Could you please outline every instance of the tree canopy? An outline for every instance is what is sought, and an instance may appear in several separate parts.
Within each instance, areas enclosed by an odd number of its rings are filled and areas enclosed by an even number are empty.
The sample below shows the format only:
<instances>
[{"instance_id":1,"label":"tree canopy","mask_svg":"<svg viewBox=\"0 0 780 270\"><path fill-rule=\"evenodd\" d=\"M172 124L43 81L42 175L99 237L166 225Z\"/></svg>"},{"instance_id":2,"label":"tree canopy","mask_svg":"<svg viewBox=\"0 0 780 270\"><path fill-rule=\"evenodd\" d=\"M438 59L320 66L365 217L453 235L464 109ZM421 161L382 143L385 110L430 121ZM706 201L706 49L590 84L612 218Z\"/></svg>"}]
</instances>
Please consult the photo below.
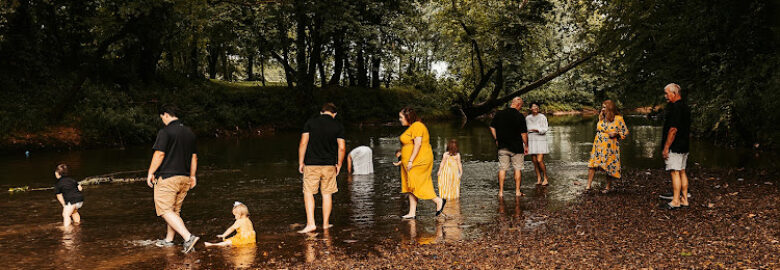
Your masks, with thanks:
<instances>
[{"instance_id":1,"label":"tree canopy","mask_svg":"<svg viewBox=\"0 0 780 270\"><path fill-rule=\"evenodd\" d=\"M84 85L99 85L107 91L129 94L144 85L181 80L198 81L213 79L286 86L298 104L307 105L321 88L358 87L368 90L404 86L442 97L455 114L471 119L487 114L517 95L543 102L563 102L592 107L609 97L626 107L662 105L661 90L669 82L679 83L694 109L697 131L733 142L773 142L778 130L778 48L777 6L769 1L753 0L678 1L668 0L643 1L493 0L351 0L329 1L299 0L41 0L10 0L0 2L0 48L1 132L30 128L41 120L61 122L75 106L88 97ZM437 76L433 69L446 65L446 72Z\"/></svg>"}]
</instances>

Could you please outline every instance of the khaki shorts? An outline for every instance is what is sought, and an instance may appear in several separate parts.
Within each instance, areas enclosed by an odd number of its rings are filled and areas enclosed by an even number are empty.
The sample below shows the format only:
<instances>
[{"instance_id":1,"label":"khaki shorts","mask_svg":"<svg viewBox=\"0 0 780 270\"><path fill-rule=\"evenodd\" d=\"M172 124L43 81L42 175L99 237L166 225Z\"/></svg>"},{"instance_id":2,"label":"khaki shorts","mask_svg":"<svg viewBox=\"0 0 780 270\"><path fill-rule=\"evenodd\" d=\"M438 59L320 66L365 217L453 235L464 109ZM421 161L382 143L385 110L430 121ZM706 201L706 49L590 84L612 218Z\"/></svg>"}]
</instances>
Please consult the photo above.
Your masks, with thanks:
<instances>
[{"instance_id":1,"label":"khaki shorts","mask_svg":"<svg viewBox=\"0 0 780 270\"><path fill-rule=\"evenodd\" d=\"M156 182L154 186L154 201L157 215L159 216L171 212L180 213L182 204L187 193L190 188L191 179L187 176L173 176L165 179L160 178L156 179Z\"/></svg>"},{"instance_id":2,"label":"khaki shorts","mask_svg":"<svg viewBox=\"0 0 780 270\"><path fill-rule=\"evenodd\" d=\"M510 151L506 149L498 149L499 171L505 171L510 168L510 164L516 170L523 170L524 166L523 162L524 162L524 153L515 153Z\"/></svg>"},{"instance_id":3,"label":"khaki shorts","mask_svg":"<svg viewBox=\"0 0 780 270\"><path fill-rule=\"evenodd\" d=\"M675 153L670 151L668 159L665 160L665 167L667 171L673 170L674 171L678 171L685 170L688 156L688 153Z\"/></svg>"},{"instance_id":4,"label":"khaki shorts","mask_svg":"<svg viewBox=\"0 0 780 270\"><path fill-rule=\"evenodd\" d=\"M304 167L303 184L303 192L306 193L317 194L320 188L323 194L330 194L338 192L336 177L336 166L331 166L327 165L321 166L307 166Z\"/></svg>"}]
</instances>

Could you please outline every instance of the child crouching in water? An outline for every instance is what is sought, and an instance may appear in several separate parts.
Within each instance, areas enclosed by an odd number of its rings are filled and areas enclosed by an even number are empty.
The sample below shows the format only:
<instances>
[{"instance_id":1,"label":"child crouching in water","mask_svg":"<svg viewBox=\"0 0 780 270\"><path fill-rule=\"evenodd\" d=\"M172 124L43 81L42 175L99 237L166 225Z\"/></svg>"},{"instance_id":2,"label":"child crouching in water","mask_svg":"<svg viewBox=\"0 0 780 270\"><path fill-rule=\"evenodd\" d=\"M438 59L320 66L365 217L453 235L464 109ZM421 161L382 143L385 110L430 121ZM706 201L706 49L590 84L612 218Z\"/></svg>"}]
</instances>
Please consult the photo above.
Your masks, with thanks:
<instances>
[{"instance_id":1,"label":"child crouching in water","mask_svg":"<svg viewBox=\"0 0 780 270\"><path fill-rule=\"evenodd\" d=\"M248 217L249 213L247 206L240 202L235 202L233 208L232 212L235 217L236 222L222 234L216 236L223 239L223 241L218 243L212 243L206 242L204 246L229 246L254 245L256 242L256 235L251 221ZM224 239L234 231L237 233L233 237L226 239Z\"/></svg>"},{"instance_id":2,"label":"child crouching in water","mask_svg":"<svg viewBox=\"0 0 780 270\"><path fill-rule=\"evenodd\" d=\"M63 208L62 213L64 227L69 227L72 223L76 224L80 224L80 216L77 210L83 206L83 194L81 193L82 187L77 181L69 177L69 167L65 164L59 164L55 169L54 174L57 180L54 188L57 200L59 201Z\"/></svg>"}]
</instances>

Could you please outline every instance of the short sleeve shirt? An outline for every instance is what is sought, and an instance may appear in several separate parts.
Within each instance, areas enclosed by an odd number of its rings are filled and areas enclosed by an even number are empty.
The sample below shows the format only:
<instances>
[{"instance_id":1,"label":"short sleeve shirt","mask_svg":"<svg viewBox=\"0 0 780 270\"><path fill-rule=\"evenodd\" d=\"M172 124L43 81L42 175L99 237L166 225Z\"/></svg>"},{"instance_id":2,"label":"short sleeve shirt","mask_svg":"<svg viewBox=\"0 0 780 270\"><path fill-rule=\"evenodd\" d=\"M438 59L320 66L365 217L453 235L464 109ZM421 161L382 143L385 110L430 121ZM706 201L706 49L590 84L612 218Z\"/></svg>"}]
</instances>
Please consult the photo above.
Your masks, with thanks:
<instances>
[{"instance_id":1,"label":"short sleeve shirt","mask_svg":"<svg viewBox=\"0 0 780 270\"><path fill-rule=\"evenodd\" d=\"M492 127L496 130L496 139L498 142L498 149L506 149L515 153L520 153L524 152L524 146L522 138L522 134L528 132L524 115L514 108L509 108L497 112L490 125Z\"/></svg>"},{"instance_id":2,"label":"short sleeve shirt","mask_svg":"<svg viewBox=\"0 0 780 270\"><path fill-rule=\"evenodd\" d=\"M338 144L337 140L345 138L343 125L332 117L326 114L322 114L307 121L303 128L302 133L309 133L309 139L304 159L304 164L317 166L324 165L336 165L338 162Z\"/></svg>"},{"instance_id":3,"label":"short sleeve shirt","mask_svg":"<svg viewBox=\"0 0 780 270\"><path fill-rule=\"evenodd\" d=\"M155 173L156 177L166 178L180 175L189 176L191 167L192 155L197 153L196 142L196 137L189 127L184 126L178 119L171 122L165 127L158 132L156 140L153 149L165 153L162 163Z\"/></svg>"},{"instance_id":4,"label":"short sleeve shirt","mask_svg":"<svg viewBox=\"0 0 780 270\"><path fill-rule=\"evenodd\" d=\"M78 189L78 182L70 177L60 177L55 184L54 191L55 189L55 194L62 194L64 200L66 204L74 204L79 202L83 202L83 194Z\"/></svg>"},{"instance_id":5,"label":"short sleeve shirt","mask_svg":"<svg viewBox=\"0 0 780 270\"><path fill-rule=\"evenodd\" d=\"M358 175L372 174L374 172L373 168L372 155L372 151L370 147L366 146L359 146L351 151L349 154L352 160L353 174Z\"/></svg>"},{"instance_id":6,"label":"short sleeve shirt","mask_svg":"<svg viewBox=\"0 0 780 270\"><path fill-rule=\"evenodd\" d=\"M691 116L689 107L681 100L673 103L668 103L665 109L665 118L662 137L662 147L666 145L669 130L674 127L678 130L673 141L670 147L670 152L681 153L688 153L689 151Z\"/></svg>"}]
</instances>

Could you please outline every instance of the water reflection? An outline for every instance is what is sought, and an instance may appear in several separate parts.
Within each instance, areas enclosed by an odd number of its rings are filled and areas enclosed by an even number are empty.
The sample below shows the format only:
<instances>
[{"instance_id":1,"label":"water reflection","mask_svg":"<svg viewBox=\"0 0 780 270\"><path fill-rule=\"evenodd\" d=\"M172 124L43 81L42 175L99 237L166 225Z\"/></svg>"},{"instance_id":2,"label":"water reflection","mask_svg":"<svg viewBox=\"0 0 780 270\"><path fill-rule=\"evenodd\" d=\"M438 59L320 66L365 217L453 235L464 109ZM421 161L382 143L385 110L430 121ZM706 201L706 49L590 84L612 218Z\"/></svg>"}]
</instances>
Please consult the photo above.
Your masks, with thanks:
<instances>
[{"instance_id":1,"label":"water reflection","mask_svg":"<svg viewBox=\"0 0 780 270\"><path fill-rule=\"evenodd\" d=\"M257 249L256 245L251 245L247 246L233 247L226 248L222 248L222 253L226 261L230 262L230 263L234 269L240 269L249 268L255 262L255 258L257 254Z\"/></svg>"},{"instance_id":2,"label":"water reflection","mask_svg":"<svg viewBox=\"0 0 780 270\"><path fill-rule=\"evenodd\" d=\"M350 200L352 207L350 207L350 219L352 222L361 226L369 227L374 224L374 206L372 198L374 194L374 174L368 175L347 175L347 183L349 186Z\"/></svg>"},{"instance_id":3,"label":"water reflection","mask_svg":"<svg viewBox=\"0 0 780 270\"><path fill-rule=\"evenodd\" d=\"M459 199L453 199L448 201L443 210L443 218L438 219L436 223L437 235L445 240L452 241L458 241L464 238L462 226L463 218L461 211L461 204Z\"/></svg>"}]
</instances>

